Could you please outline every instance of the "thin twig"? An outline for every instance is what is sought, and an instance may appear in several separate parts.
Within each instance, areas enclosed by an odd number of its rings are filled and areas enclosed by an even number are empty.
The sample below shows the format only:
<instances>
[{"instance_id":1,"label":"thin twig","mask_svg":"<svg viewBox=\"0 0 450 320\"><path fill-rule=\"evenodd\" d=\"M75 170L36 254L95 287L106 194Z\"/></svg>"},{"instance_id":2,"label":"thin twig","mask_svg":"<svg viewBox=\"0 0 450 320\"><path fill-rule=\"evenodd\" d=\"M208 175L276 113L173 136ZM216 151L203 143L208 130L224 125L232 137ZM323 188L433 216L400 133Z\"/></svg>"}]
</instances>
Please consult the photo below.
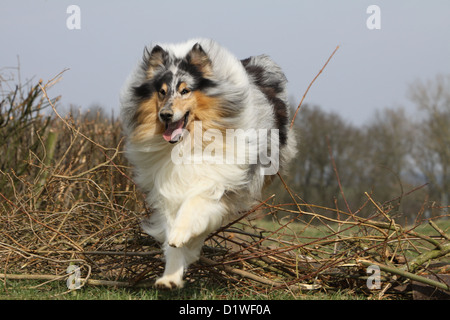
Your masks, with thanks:
<instances>
[{"instance_id":1,"label":"thin twig","mask_svg":"<svg viewBox=\"0 0 450 320\"><path fill-rule=\"evenodd\" d=\"M316 75L307 88L298 106L291 122L290 128L292 128L294 124L297 114L308 92L312 85L319 76L323 71L331 59L337 51L339 48L339 46L337 46L324 65L320 70L318 74Z\"/></svg>"}]
</instances>

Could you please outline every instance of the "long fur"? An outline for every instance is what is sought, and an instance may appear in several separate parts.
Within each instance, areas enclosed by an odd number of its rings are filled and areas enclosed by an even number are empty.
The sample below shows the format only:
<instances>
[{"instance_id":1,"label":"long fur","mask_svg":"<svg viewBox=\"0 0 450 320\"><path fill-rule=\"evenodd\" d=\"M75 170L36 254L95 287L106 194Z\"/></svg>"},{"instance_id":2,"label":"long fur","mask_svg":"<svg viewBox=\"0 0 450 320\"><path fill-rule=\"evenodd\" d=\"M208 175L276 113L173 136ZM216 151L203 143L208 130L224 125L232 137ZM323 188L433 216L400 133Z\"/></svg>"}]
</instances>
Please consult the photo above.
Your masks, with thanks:
<instances>
[{"instance_id":1,"label":"long fur","mask_svg":"<svg viewBox=\"0 0 450 320\"><path fill-rule=\"evenodd\" d=\"M275 146L279 151L278 165L281 170L295 156L295 139L288 127L289 111L286 89L286 79L280 68L267 56L256 56L240 61L213 40L195 39L179 44L160 44L147 47L142 60L129 77L121 93L121 115L127 140L126 155L135 169L135 181L147 196L147 202L153 210L151 216L141 224L144 231L162 243L166 262L164 274L156 282L157 287L174 288L183 286L183 273L186 267L198 259L205 237L216 230L234 214L245 212L260 199L263 186L270 180L270 176L262 174L263 163L249 161L254 151L245 149L245 162L220 163L203 159L174 163L174 154L187 153L199 147L201 151L214 149L217 154L235 159L242 151L218 139L200 140L200 148L193 135L197 124L202 123L199 133L205 134L208 130L226 135L228 129L253 130L276 130L277 135L269 135L265 141L247 135L249 145L256 144L260 147ZM183 136L175 135L175 128L183 127Z\"/></svg>"}]
</instances>

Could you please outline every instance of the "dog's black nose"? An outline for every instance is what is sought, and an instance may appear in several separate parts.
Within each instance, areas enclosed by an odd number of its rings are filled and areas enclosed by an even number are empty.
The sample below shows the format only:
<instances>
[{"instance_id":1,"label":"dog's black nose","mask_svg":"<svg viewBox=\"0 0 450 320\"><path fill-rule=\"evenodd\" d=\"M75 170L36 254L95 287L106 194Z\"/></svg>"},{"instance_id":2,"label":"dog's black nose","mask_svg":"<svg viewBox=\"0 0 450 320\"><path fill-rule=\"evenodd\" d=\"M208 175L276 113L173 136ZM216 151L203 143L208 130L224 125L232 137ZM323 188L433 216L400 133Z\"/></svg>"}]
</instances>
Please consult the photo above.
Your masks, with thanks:
<instances>
[{"instance_id":1,"label":"dog's black nose","mask_svg":"<svg viewBox=\"0 0 450 320\"><path fill-rule=\"evenodd\" d=\"M169 110L161 110L159 114L161 120L165 122L170 122L173 116L173 111Z\"/></svg>"}]
</instances>

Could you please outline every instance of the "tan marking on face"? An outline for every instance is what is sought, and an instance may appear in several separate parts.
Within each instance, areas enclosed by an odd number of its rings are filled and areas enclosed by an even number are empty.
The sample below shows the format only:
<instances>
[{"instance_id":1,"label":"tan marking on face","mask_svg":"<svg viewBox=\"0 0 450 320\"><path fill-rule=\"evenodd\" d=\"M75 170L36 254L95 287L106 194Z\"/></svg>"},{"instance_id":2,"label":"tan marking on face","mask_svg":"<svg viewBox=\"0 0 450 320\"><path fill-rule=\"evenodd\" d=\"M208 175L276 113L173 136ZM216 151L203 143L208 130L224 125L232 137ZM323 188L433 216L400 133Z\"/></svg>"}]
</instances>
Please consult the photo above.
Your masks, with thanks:
<instances>
[{"instance_id":1,"label":"tan marking on face","mask_svg":"<svg viewBox=\"0 0 450 320\"><path fill-rule=\"evenodd\" d=\"M165 83L163 83L158 93L158 96L160 100L162 100L167 99L168 95L168 85Z\"/></svg>"},{"instance_id":2,"label":"tan marking on face","mask_svg":"<svg viewBox=\"0 0 450 320\"><path fill-rule=\"evenodd\" d=\"M208 96L198 91L192 92L192 94L195 100L195 108L192 109L191 116L192 122L188 123L188 130L192 131L193 127L193 121L202 121L202 125L203 131L210 129L218 129L224 132L226 128L221 128L218 124L223 115L220 109L220 99L213 97Z\"/></svg>"},{"instance_id":3,"label":"tan marking on face","mask_svg":"<svg viewBox=\"0 0 450 320\"><path fill-rule=\"evenodd\" d=\"M185 89L189 90L190 91L188 88L187 84L184 82L183 82L179 85L178 90L179 94L180 93Z\"/></svg>"},{"instance_id":4,"label":"tan marking on face","mask_svg":"<svg viewBox=\"0 0 450 320\"><path fill-rule=\"evenodd\" d=\"M164 133L164 128L163 124L159 121L158 117L158 113L160 106L160 100L157 94L153 94L151 98L142 102L139 106L136 112L135 117L136 126L133 133L131 138L133 142L138 142L144 139L160 134Z\"/></svg>"}]
</instances>

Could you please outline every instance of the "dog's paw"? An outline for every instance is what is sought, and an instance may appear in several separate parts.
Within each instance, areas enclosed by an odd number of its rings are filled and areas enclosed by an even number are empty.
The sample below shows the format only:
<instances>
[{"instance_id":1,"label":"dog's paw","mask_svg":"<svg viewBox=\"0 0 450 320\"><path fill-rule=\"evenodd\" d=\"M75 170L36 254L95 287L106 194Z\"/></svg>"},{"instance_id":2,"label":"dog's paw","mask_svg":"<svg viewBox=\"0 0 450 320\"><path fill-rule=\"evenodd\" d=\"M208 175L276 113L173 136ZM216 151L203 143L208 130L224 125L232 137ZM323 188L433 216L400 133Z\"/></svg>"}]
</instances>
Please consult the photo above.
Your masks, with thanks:
<instances>
[{"instance_id":1,"label":"dog's paw","mask_svg":"<svg viewBox=\"0 0 450 320\"><path fill-rule=\"evenodd\" d=\"M180 248L184 246L195 236L192 231L188 228L184 228L178 227L180 228L174 228L170 233L168 238L168 242L169 246L177 248Z\"/></svg>"},{"instance_id":2,"label":"dog's paw","mask_svg":"<svg viewBox=\"0 0 450 320\"><path fill-rule=\"evenodd\" d=\"M187 244L188 240L186 240L187 238L182 235L175 235L172 237L170 237L168 242L169 246L176 248L181 248Z\"/></svg>"},{"instance_id":3,"label":"dog's paw","mask_svg":"<svg viewBox=\"0 0 450 320\"><path fill-rule=\"evenodd\" d=\"M181 278L172 276L164 276L156 280L155 285L157 289L167 290L180 289L184 286L184 282Z\"/></svg>"}]
</instances>

